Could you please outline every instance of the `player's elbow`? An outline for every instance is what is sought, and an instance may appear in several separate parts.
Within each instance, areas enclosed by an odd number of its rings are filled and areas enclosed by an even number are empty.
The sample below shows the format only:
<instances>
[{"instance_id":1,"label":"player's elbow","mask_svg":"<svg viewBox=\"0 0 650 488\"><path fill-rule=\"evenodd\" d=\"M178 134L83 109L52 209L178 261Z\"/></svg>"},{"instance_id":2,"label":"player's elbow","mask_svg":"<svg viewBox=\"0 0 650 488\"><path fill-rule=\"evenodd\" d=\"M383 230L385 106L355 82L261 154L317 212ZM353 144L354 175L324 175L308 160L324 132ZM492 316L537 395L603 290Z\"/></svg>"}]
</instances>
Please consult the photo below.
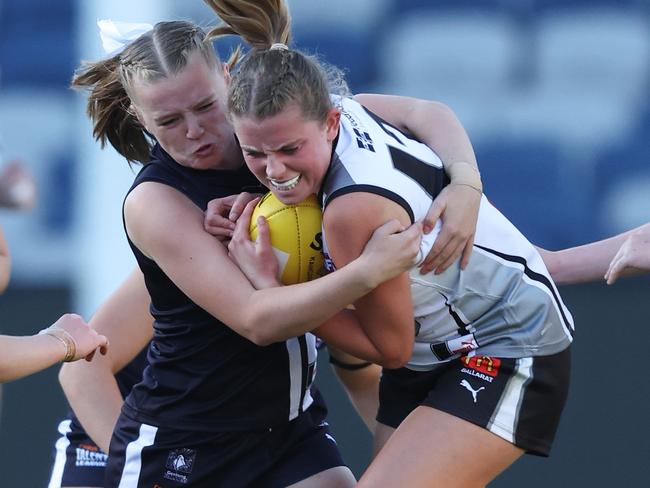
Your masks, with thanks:
<instances>
[{"instance_id":1,"label":"player's elbow","mask_svg":"<svg viewBox=\"0 0 650 488\"><path fill-rule=\"evenodd\" d=\"M249 315L244 321L241 328L238 333L256 345L262 347L264 347L280 340L270 323L264 321L262 317L257 317L254 315Z\"/></svg>"},{"instance_id":2,"label":"player's elbow","mask_svg":"<svg viewBox=\"0 0 650 488\"><path fill-rule=\"evenodd\" d=\"M398 343L393 342L390 346L383 348L381 352L381 359L379 362L380 365L388 369L397 369L406 365L410 358L412 353L413 341L411 340L407 342L401 341Z\"/></svg>"},{"instance_id":3,"label":"player's elbow","mask_svg":"<svg viewBox=\"0 0 650 488\"><path fill-rule=\"evenodd\" d=\"M269 307L259 307L251 306L239 316L240 321L238 327L237 325L234 331L256 345L263 347L279 342L285 341L289 339L303 334L312 327L308 327L303 321L289 318L284 313L280 314L267 311Z\"/></svg>"},{"instance_id":4,"label":"player's elbow","mask_svg":"<svg viewBox=\"0 0 650 488\"><path fill-rule=\"evenodd\" d=\"M410 355L394 355L392 356L384 356L381 360L380 365L388 369L398 369L406 365L409 359Z\"/></svg>"},{"instance_id":5,"label":"player's elbow","mask_svg":"<svg viewBox=\"0 0 650 488\"><path fill-rule=\"evenodd\" d=\"M265 347L277 341L273 339L271 335L263 331L257 330L253 330L246 336L248 340L252 342L256 345L261 347Z\"/></svg>"}]
</instances>

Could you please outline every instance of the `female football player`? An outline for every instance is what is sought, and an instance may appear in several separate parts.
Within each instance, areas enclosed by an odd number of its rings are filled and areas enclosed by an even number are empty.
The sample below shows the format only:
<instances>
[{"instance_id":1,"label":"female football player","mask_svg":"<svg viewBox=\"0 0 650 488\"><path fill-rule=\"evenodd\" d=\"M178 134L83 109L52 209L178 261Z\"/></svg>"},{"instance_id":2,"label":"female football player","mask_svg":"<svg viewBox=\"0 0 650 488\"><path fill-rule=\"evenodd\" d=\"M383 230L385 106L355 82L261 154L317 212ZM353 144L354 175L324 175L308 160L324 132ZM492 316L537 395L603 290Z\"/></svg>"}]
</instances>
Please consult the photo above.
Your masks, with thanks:
<instances>
[{"instance_id":1,"label":"female football player","mask_svg":"<svg viewBox=\"0 0 650 488\"><path fill-rule=\"evenodd\" d=\"M525 452L547 456L567 395L573 323L537 251L484 197L481 204L473 254L465 270L454 264L443 273L422 275L415 268L383 283L354 303L354 310L348 310L316 329L329 343L366 360L385 365L380 388L378 454L360 481L358 486L484 486ZM388 123L351 98L331 93L326 72L312 59L289 47L290 27L287 9L282 1L205 0L227 24L210 35L240 34L252 48L234 73L228 91L228 108L247 166L284 203L295 203L316 192L322 200L324 246L334 275L359 256L376 226L388 218L397 219L405 226L423 218L434 196L448 185L438 156L417 140ZM248 221L253 207L249 204L237 225L228 249L255 285L264 279L255 243L248 241ZM420 255L425 256L435 237L435 232L423 238ZM468 452L478 453L468 461Z\"/></svg>"}]
</instances>

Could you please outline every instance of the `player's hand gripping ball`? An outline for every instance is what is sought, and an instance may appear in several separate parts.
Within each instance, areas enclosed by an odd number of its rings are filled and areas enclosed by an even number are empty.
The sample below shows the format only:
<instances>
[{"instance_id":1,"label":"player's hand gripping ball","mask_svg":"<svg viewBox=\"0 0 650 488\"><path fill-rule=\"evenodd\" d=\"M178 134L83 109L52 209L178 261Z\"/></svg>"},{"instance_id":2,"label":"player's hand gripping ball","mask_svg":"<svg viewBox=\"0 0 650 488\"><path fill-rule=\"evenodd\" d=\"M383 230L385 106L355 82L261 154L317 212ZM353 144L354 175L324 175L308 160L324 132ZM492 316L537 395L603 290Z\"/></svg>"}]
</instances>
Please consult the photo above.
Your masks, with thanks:
<instances>
[{"instance_id":1,"label":"player's hand gripping ball","mask_svg":"<svg viewBox=\"0 0 650 488\"><path fill-rule=\"evenodd\" d=\"M280 279L284 284L294 284L308 281L324 275L324 258L322 252L322 211L315 195L297 204L285 205L270 192L260 200L255 208L251 219L250 234L252 240L256 240L258 235L256 222L259 215L265 217L269 227L271 243L274 253L279 261Z\"/></svg>"}]
</instances>

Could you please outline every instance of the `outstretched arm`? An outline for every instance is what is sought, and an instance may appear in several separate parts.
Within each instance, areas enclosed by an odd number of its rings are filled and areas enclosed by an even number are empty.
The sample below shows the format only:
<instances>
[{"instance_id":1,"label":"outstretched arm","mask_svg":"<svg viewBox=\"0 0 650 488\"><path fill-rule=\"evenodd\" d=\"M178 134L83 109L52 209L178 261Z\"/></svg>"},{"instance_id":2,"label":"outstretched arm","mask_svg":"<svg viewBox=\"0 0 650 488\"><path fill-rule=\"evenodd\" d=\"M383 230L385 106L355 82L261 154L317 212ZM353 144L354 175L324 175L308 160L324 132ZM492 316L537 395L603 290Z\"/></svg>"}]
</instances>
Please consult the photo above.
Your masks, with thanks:
<instances>
[{"instance_id":1,"label":"outstretched arm","mask_svg":"<svg viewBox=\"0 0 650 488\"><path fill-rule=\"evenodd\" d=\"M134 270L122 284L96 312L89 323L91 327L109 338L111 346L107 355L96 359L90 363L73 363L64 365L59 374L59 380L66 396L73 410L88 434L103 451L107 452L113 429L119 415L123 400L117 385L114 375L136 356L150 341L153 333L152 324L153 320L149 312L150 299L144 284L143 276L139 270Z\"/></svg>"},{"instance_id":2,"label":"outstretched arm","mask_svg":"<svg viewBox=\"0 0 650 488\"><path fill-rule=\"evenodd\" d=\"M99 335L86 324L81 317L75 314L65 314L51 326L43 330L39 334L26 337L0 336L0 382L11 381L29 375L53 365L61 361L76 361L84 357L90 360L98 348L105 354L107 346L106 337Z\"/></svg>"},{"instance_id":3,"label":"outstretched arm","mask_svg":"<svg viewBox=\"0 0 650 488\"><path fill-rule=\"evenodd\" d=\"M636 229L629 235L612 260L609 265L605 278L608 284L614 283L618 277L641 273L650 272L650 223Z\"/></svg>"},{"instance_id":4,"label":"outstretched arm","mask_svg":"<svg viewBox=\"0 0 650 488\"><path fill-rule=\"evenodd\" d=\"M406 97L371 94L355 95L356 100L397 128L413 135L432 149L441 159L451 182L435 199L424 222L424 233L430 232L438 219L442 218L442 227L433 247L421 266L421 274L433 271L440 274L462 255L460 264L463 269L469 261L471 254L482 191L482 185L472 145L466 132L452 110L442 103Z\"/></svg>"},{"instance_id":5,"label":"outstretched arm","mask_svg":"<svg viewBox=\"0 0 650 488\"><path fill-rule=\"evenodd\" d=\"M605 278L610 285L619 277L650 271L650 223L649 223L612 237L584 245L557 251L539 250L550 273L556 283L561 285L593 281Z\"/></svg>"}]
</instances>

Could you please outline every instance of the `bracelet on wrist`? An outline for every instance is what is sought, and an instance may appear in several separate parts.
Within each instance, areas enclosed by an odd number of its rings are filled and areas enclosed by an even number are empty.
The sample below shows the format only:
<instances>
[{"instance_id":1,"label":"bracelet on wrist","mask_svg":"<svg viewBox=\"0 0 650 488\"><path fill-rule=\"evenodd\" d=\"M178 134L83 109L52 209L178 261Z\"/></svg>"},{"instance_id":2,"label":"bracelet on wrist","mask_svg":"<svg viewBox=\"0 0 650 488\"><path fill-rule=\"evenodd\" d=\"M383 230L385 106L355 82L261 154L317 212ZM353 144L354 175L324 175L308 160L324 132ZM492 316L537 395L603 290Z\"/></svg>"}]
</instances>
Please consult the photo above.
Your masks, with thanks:
<instances>
[{"instance_id":1,"label":"bracelet on wrist","mask_svg":"<svg viewBox=\"0 0 650 488\"><path fill-rule=\"evenodd\" d=\"M66 350L65 355L62 361L65 362L70 362L74 360L76 353L76 344L73 337L65 330L57 327L49 327L39 332L39 334L47 335L51 336L55 338L64 344Z\"/></svg>"},{"instance_id":2,"label":"bracelet on wrist","mask_svg":"<svg viewBox=\"0 0 650 488\"><path fill-rule=\"evenodd\" d=\"M460 167L457 165L464 165L470 168L473 172L478 173L479 173L479 171L478 167L475 163L471 163L466 161L456 161L454 162L448 163L444 166L447 170L451 170L452 168L456 168Z\"/></svg>"},{"instance_id":3,"label":"bracelet on wrist","mask_svg":"<svg viewBox=\"0 0 650 488\"><path fill-rule=\"evenodd\" d=\"M482 190L482 186L480 173L476 167L470 163L464 162L457 162L446 167L446 171L452 183L466 184Z\"/></svg>"},{"instance_id":4,"label":"bracelet on wrist","mask_svg":"<svg viewBox=\"0 0 650 488\"><path fill-rule=\"evenodd\" d=\"M448 185L451 186L466 186L473 189L481 195L483 194L482 185L483 184L476 185L476 184L461 182L457 182L453 181Z\"/></svg>"}]
</instances>

